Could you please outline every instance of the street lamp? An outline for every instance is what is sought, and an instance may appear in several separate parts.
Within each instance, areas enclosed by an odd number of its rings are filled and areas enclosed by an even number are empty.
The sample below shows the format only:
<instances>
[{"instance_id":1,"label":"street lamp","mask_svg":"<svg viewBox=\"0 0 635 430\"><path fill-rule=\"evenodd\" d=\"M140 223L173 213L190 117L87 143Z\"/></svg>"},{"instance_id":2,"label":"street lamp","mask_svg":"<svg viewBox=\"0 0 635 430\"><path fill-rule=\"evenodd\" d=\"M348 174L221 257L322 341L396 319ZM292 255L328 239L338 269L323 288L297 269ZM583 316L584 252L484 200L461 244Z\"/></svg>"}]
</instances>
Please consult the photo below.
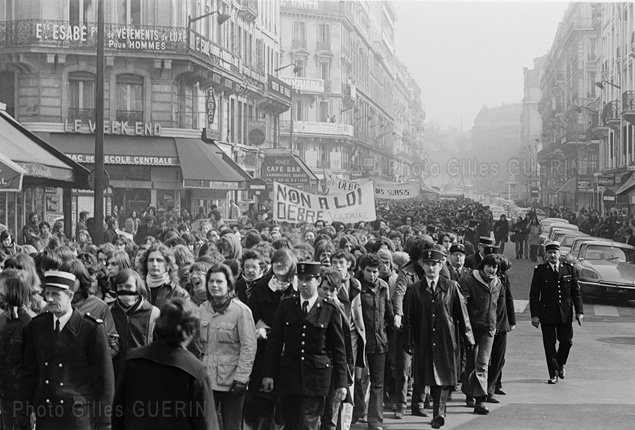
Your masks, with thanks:
<instances>
[{"instance_id":1,"label":"street lamp","mask_svg":"<svg viewBox=\"0 0 635 430\"><path fill-rule=\"evenodd\" d=\"M221 25L225 22L231 18L231 15L217 11L213 11L206 14L193 18L189 14L188 19L188 29L191 28L191 24L202 19L215 14L218 14L217 21L218 24Z\"/></svg>"},{"instance_id":2,"label":"street lamp","mask_svg":"<svg viewBox=\"0 0 635 430\"><path fill-rule=\"evenodd\" d=\"M602 90L604 89L604 84L607 84L614 87L618 89L622 89L621 88L620 86L608 81L604 80L595 83L595 87L596 86Z\"/></svg>"},{"instance_id":3,"label":"street lamp","mask_svg":"<svg viewBox=\"0 0 635 430\"><path fill-rule=\"evenodd\" d=\"M290 149L292 153L293 149L293 139L294 117L293 119L294 113L294 102L293 97L294 89L292 84L291 89L291 97L290 120ZM294 63L289 64L275 69L276 73L289 67L293 66L293 72L295 77L302 69L302 66L298 65Z\"/></svg>"}]
</instances>

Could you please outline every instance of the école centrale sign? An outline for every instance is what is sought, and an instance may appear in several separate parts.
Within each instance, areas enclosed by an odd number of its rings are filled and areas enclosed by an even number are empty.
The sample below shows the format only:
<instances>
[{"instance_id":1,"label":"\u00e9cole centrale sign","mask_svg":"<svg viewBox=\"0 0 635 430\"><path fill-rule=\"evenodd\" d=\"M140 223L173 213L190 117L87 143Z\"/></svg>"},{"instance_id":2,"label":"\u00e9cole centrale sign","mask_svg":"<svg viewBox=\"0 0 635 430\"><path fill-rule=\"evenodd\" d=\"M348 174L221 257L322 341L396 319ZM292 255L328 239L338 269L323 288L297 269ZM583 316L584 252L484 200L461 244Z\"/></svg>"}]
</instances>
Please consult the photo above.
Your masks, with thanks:
<instances>
[{"instance_id":1,"label":"\u00e9cole centrale sign","mask_svg":"<svg viewBox=\"0 0 635 430\"><path fill-rule=\"evenodd\" d=\"M127 121L112 121L104 120L104 134L119 135L142 136L160 136L162 131L161 125L157 123L148 123L138 122L130 123ZM95 133L96 123L90 119L86 125L81 119L70 120L66 119L64 122L64 131L70 133Z\"/></svg>"}]
</instances>

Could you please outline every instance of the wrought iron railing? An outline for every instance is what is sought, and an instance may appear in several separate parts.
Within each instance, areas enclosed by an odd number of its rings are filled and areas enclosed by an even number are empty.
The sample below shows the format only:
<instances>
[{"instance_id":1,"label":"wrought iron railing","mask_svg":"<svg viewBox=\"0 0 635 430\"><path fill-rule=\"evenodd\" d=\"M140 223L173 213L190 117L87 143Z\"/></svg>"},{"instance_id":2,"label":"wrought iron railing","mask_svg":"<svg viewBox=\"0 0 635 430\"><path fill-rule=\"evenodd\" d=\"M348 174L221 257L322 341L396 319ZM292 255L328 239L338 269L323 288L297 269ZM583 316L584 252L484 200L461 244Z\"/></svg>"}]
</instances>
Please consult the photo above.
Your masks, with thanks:
<instances>
[{"instance_id":1,"label":"wrought iron railing","mask_svg":"<svg viewBox=\"0 0 635 430\"><path fill-rule=\"evenodd\" d=\"M116 110L116 121L127 122L130 124L133 124L137 122L143 122L143 111L120 110Z\"/></svg>"},{"instance_id":2,"label":"wrought iron railing","mask_svg":"<svg viewBox=\"0 0 635 430\"><path fill-rule=\"evenodd\" d=\"M628 90L623 92L622 97L622 111L627 111L631 112L635 111L635 90Z\"/></svg>"},{"instance_id":3,"label":"wrought iron railing","mask_svg":"<svg viewBox=\"0 0 635 430\"><path fill-rule=\"evenodd\" d=\"M618 102L615 100L607 103L604 107L602 111L602 119L605 124L610 121L619 120Z\"/></svg>"},{"instance_id":4,"label":"wrought iron railing","mask_svg":"<svg viewBox=\"0 0 635 430\"><path fill-rule=\"evenodd\" d=\"M84 123L88 123L90 121L95 122L95 109L77 108L68 108L68 121L80 120Z\"/></svg>"}]
</instances>

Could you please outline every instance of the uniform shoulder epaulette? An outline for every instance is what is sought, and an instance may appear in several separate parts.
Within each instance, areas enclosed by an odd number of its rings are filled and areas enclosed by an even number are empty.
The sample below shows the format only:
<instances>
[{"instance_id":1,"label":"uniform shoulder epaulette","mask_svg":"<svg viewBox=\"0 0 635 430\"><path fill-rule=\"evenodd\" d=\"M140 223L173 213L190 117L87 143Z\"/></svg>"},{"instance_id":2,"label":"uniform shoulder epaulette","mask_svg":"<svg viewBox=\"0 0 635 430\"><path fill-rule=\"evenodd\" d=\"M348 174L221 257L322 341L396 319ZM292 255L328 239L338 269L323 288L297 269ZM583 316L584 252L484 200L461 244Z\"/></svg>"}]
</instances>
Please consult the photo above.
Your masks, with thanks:
<instances>
[{"instance_id":1,"label":"uniform shoulder epaulette","mask_svg":"<svg viewBox=\"0 0 635 430\"><path fill-rule=\"evenodd\" d=\"M98 324L103 324L104 322L102 319L96 318L89 313L85 313L84 316L86 318L87 318L92 321Z\"/></svg>"},{"instance_id":2,"label":"uniform shoulder epaulette","mask_svg":"<svg viewBox=\"0 0 635 430\"><path fill-rule=\"evenodd\" d=\"M337 306L334 301L333 301L329 299L325 298L324 300L323 298L323 302L326 306L327 304L336 308L337 308Z\"/></svg>"}]
</instances>

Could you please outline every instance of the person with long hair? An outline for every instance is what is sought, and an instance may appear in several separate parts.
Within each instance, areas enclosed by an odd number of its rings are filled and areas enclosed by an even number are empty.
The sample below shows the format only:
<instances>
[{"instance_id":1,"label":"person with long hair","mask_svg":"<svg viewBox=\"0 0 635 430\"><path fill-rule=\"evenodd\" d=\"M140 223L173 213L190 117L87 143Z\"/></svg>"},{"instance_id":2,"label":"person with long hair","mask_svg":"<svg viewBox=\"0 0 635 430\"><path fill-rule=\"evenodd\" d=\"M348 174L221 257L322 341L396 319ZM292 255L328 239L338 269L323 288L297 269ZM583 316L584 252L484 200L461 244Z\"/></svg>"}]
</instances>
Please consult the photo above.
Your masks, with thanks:
<instances>
[{"instance_id":1,"label":"person with long hair","mask_svg":"<svg viewBox=\"0 0 635 430\"><path fill-rule=\"evenodd\" d=\"M276 396L272 393L262 391L262 382L264 361L268 335L271 330L276 312L281 301L286 298L298 295L296 285L297 259L294 253L290 250L284 248L274 252L271 261L271 269L258 281L254 283L249 300L249 305L256 325L257 351L253 367L246 402L250 406L246 408L245 423L253 428L271 429L274 425L274 408Z\"/></svg>"},{"instance_id":2,"label":"person with long hair","mask_svg":"<svg viewBox=\"0 0 635 430\"><path fill-rule=\"evenodd\" d=\"M0 317L0 406L2 427L6 429L20 428L20 423L14 411L18 410L18 405L14 405L20 388L20 379L24 363L25 346L24 339L26 328L36 314L30 310L32 290L29 284L26 272L15 269L7 269L0 276L1 293L0 305L4 311Z\"/></svg>"},{"instance_id":3,"label":"person with long hair","mask_svg":"<svg viewBox=\"0 0 635 430\"><path fill-rule=\"evenodd\" d=\"M63 263L59 271L70 273L75 276L75 282L72 290L74 294L71 302L73 307L92 317L103 321L111 354L114 358L118 352L118 336L111 311L109 307L105 302L94 295L92 287L93 280L83 263L79 260L75 259Z\"/></svg>"},{"instance_id":4,"label":"person with long hair","mask_svg":"<svg viewBox=\"0 0 635 430\"><path fill-rule=\"evenodd\" d=\"M188 349L188 345L198 336L200 324L197 307L188 300L176 298L166 302L160 309L160 315L156 322L154 341L146 346L133 350L129 354L122 372L113 403L113 410L119 412L113 415L112 430L129 429L196 429L219 430L211 383L205 367ZM167 414L152 412L157 410L157 405L173 413ZM191 413L178 413L187 411Z\"/></svg>"},{"instance_id":5,"label":"person with long hair","mask_svg":"<svg viewBox=\"0 0 635 430\"><path fill-rule=\"evenodd\" d=\"M537 262L538 248L540 244L540 231L541 227L537 217L533 215L529 222L528 229L528 236L527 241L529 245L529 256L532 262Z\"/></svg>"},{"instance_id":6,"label":"person with long hair","mask_svg":"<svg viewBox=\"0 0 635 430\"><path fill-rule=\"evenodd\" d=\"M36 314L40 314L43 310L46 304L43 298L41 283L41 279L37 272L35 260L29 255L21 252L7 258L4 263L4 270L15 269L24 271L26 275L26 281L31 291L31 298L30 309Z\"/></svg>"},{"instance_id":7,"label":"person with long hair","mask_svg":"<svg viewBox=\"0 0 635 430\"><path fill-rule=\"evenodd\" d=\"M0 250L6 255L8 256L16 254L21 251L21 247L16 244L12 233L8 230L5 230L0 233L0 238L1 246Z\"/></svg>"},{"instance_id":8,"label":"person with long hair","mask_svg":"<svg viewBox=\"0 0 635 430\"><path fill-rule=\"evenodd\" d=\"M210 377L217 409L220 409L224 430L240 430L242 426L244 400L254 361L257 347L253 317L249 307L236 298L234 288L234 277L229 267L220 263L210 268L206 275L206 291L208 300L200 306L201 325L200 330L200 345L202 349L203 361Z\"/></svg>"},{"instance_id":9,"label":"person with long hair","mask_svg":"<svg viewBox=\"0 0 635 430\"><path fill-rule=\"evenodd\" d=\"M172 252L168 247L161 243L155 243L143 254L140 260L141 273L150 292L149 300L151 304L160 308L168 299L179 297L186 299L190 297L186 290L179 286L178 271Z\"/></svg>"},{"instance_id":10,"label":"person with long hair","mask_svg":"<svg viewBox=\"0 0 635 430\"><path fill-rule=\"evenodd\" d=\"M474 349L468 351L466 359L466 368L461 389L466 396L466 405L474 408L474 413L484 415L489 413L489 409L483 404L487 400L488 390L488 366L496 329L497 313L497 304L501 289L501 282L497 275L499 264L497 254L486 254L477 269L460 281L461 290L465 299L474 337L475 345Z\"/></svg>"},{"instance_id":11,"label":"person with long hair","mask_svg":"<svg viewBox=\"0 0 635 430\"><path fill-rule=\"evenodd\" d=\"M153 339L153 333L156 322L160 314L159 309L148 302L148 291L140 275L131 268L124 268L114 276L113 285L117 298L111 305L111 313L119 336L118 341L119 353L113 361L116 381L119 381L119 376L125 360L130 350L150 344Z\"/></svg>"}]
</instances>

